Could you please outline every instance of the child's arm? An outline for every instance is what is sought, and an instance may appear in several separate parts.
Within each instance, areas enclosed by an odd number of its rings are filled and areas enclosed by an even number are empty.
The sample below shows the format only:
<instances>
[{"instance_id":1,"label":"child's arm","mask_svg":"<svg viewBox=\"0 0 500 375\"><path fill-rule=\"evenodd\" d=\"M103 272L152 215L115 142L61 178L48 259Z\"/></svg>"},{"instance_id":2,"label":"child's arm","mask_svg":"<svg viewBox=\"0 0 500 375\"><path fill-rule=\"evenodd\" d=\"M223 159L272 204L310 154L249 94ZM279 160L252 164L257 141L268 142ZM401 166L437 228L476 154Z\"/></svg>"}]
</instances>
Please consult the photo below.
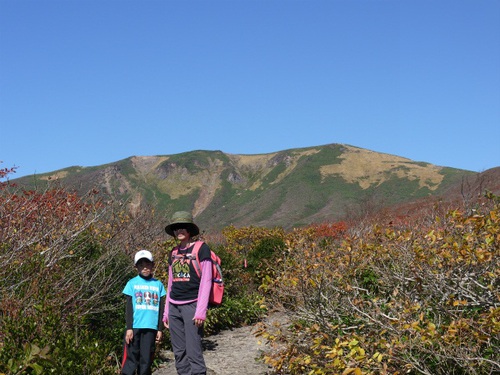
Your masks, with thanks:
<instances>
[{"instance_id":1,"label":"child's arm","mask_svg":"<svg viewBox=\"0 0 500 375\"><path fill-rule=\"evenodd\" d=\"M156 341L157 343L161 341L163 334L162 329L164 328L163 323L163 317L165 304L166 296L162 296L160 300L160 308L158 316L159 316L158 323L158 327L156 337Z\"/></svg>"},{"instance_id":2,"label":"child's arm","mask_svg":"<svg viewBox=\"0 0 500 375\"><path fill-rule=\"evenodd\" d=\"M126 330L127 328L125 339L127 346L133 339L133 311L132 296L127 295L126 298Z\"/></svg>"}]
</instances>

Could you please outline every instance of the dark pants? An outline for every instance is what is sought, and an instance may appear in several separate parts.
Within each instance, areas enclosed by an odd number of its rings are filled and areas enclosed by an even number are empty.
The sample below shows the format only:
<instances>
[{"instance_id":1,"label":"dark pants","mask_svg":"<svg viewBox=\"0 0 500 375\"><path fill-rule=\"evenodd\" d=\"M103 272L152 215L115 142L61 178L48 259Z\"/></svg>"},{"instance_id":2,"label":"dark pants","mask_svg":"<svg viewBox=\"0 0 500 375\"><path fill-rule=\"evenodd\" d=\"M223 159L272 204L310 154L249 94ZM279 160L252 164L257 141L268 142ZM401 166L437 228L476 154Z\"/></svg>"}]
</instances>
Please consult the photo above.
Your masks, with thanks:
<instances>
[{"instance_id":1,"label":"dark pants","mask_svg":"<svg viewBox=\"0 0 500 375\"><path fill-rule=\"evenodd\" d=\"M201 327L196 327L193 320L196 308L196 302L183 305L175 305L170 302L169 309L169 315L168 319L171 342L175 359L176 368L179 375L202 375L206 374L206 368L203 356L202 341L202 335L203 331Z\"/></svg>"},{"instance_id":2,"label":"dark pants","mask_svg":"<svg viewBox=\"0 0 500 375\"><path fill-rule=\"evenodd\" d=\"M132 342L128 346L125 342L124 355L122 366L122 374L127 375L134 375L136 371L140 375L151 375L151 369L155 348L155 343L157 331L150 329L133 329L134 335Z\"/></svg>"}]
</instances>

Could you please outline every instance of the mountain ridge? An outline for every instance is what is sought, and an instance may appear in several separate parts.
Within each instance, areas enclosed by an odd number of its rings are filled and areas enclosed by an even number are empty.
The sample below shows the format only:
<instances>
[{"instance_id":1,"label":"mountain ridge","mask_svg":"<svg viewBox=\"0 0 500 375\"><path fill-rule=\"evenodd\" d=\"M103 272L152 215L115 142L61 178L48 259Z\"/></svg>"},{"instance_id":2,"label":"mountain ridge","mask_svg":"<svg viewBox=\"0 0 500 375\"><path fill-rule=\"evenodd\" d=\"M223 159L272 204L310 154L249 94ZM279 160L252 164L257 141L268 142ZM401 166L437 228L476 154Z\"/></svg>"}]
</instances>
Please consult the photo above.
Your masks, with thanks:
<instances>
[{"instance_id":1,"label":"mountain ridge","mask_svg":"<svg viewBox=\"0 0 500 375\"><path fill-rule=\"evenodd\" d=\"M429 197L441 196L465 179L477 177L479 173L454 168L437 166L424 162L417 162L400 156L381 153L349 145L333 143L325 145L291 149L264 154L231 154L220 151L196 150L172 155L134 156L114 162L92 167L71 167L30 177L26 176L13 181L28 186L58 182L83 194L91 189L98 189L104 193L127 203L131 212L147 205L153 205L159 213L167 217L177 210L190 210L203 228L217 230L229 225L242 226L282 226L286 228L315 222L339 220L370 202L382 206L390 206Z\"/></svg>"}]
</instances>

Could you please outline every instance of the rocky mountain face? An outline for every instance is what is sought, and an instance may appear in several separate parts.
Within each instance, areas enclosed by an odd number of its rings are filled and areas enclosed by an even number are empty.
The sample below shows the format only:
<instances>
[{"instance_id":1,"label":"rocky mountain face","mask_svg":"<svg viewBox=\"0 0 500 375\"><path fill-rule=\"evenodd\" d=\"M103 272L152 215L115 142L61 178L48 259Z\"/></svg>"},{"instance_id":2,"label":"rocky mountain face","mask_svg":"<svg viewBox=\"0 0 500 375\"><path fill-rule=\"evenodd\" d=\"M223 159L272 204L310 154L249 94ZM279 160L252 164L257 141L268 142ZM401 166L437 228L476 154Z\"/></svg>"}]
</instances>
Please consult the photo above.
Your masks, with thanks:
<instances>
[{"instance_id":1,"label":"rocky mountain face","mask_svg":"<svg viewBox=\"0 0 500 375\"><path fill-rule=\"evenodd\" d=\"M195 151L172 155L152 156L135 156L105 165L90 167L71 167L50 173L16 179L18 184L30 186L57 182L82 194L94 189L126 203L131 211L147 205L154 206L157 212L167 217L177 210L191 210L201 228L209 230L216 230L232 224L236 226L281 226L287 228L316 222L341 220L348 215L353 215L369 208L392 206L428 197L443 197L461 194L465 184L477 184L480 178L478 173L413 161L402 157L375 152L343 144L331 144L321 146L286 150L269 154L247 155L228 154L220 151ZM498 188L498 174L491 173L495 182Z\"/></svg>"}]
</instances>

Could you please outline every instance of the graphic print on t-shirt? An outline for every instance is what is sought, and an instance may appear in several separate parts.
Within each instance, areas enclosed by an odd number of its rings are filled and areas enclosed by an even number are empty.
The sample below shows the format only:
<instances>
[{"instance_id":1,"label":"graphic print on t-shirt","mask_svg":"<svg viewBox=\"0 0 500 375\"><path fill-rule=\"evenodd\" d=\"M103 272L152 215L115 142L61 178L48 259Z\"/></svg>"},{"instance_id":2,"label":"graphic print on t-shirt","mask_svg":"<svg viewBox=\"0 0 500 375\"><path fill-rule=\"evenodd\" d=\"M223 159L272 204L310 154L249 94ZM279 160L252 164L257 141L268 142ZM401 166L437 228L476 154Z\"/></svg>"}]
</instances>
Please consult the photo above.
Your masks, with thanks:
<instances>
[{"instance_id":1,"label":"graphic print on t-shirt","mask_svg":"<svg viewBox=\"0 0 500 375\"><path fill-rule=\"evenodd\" d=\"M175 256L172 264L173 280L174 281L189 281L190 279L190 269L189 265L191 261L189 258L182 256Z\"/></svg>"},{"instance_id":2,"label":"graphic print on t-shirt","mask_svg":"<svg viewBox=\"0 0 500 375\"><path fill-rule=\"evenodd\" d=\"M136 304L142 304L142 299L143 295L142 291L137 291L135 292Z\"/></svg>"}]
</instances>

